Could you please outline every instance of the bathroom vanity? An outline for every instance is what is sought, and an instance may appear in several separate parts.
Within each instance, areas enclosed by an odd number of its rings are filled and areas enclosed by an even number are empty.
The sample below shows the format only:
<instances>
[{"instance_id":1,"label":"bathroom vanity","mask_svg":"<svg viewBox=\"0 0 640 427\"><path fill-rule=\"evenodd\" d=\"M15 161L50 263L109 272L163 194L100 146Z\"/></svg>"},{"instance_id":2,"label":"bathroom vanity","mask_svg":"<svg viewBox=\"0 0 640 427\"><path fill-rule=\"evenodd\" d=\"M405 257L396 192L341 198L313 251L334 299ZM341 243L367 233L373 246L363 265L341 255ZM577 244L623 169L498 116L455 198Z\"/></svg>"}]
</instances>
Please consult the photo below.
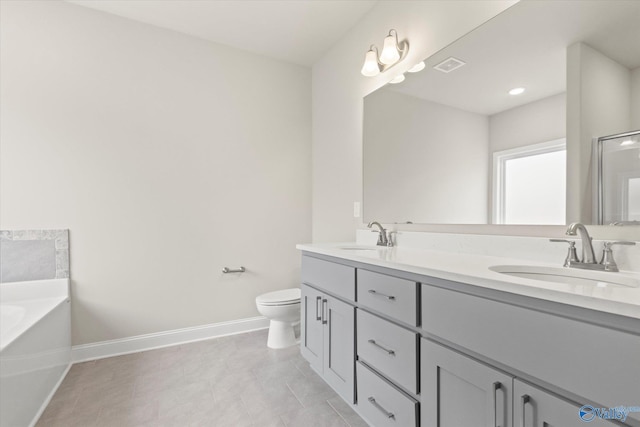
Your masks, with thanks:
<instances>
[{"instance_id":1,"label":"bathroom vanity","mask_svg":"<svg viewBox=\"0 0 640 427\"><path fill-rule=\"evenodd\" d=\"M384 248L321 244L297 246L302 250L302 309L301 352L315 370L372 426L430 427L499 426L505 427L580 426L593 417L592 425L616 425L595 416L587 405L595 408L640 407L640 288L619 286L560 284L506 275L489 269L493 265L519 261L486 256L447 253L405 248ZM629 412L624 425L640 426L640 412ZM631 285L638 279L637 275L630 275Z\"/></svg>"}]
</instances>

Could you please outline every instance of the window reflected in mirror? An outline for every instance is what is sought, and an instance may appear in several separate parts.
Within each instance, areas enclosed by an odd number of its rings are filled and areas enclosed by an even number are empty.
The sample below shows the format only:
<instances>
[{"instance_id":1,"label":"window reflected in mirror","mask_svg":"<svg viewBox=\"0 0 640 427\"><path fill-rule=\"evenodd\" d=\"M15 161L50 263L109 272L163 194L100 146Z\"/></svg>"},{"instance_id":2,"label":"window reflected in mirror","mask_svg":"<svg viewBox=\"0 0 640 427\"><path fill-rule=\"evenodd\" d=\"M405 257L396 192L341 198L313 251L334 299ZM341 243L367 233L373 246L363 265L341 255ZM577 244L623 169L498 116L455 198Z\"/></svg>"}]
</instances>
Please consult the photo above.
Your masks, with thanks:
<instances>
[{"instance_id":1,"label":"window reflected in mirror","mask_svg":"<svg viewBox=\"0 0 640 427\"><path fill-rule=\"evenodd\" d=\"M494 196L493 214L494 224L564 224L566 213L565 205L566 193L566 139L557 140L498 152L494 152L493 192Z\"/></svg>"}]
</instances>

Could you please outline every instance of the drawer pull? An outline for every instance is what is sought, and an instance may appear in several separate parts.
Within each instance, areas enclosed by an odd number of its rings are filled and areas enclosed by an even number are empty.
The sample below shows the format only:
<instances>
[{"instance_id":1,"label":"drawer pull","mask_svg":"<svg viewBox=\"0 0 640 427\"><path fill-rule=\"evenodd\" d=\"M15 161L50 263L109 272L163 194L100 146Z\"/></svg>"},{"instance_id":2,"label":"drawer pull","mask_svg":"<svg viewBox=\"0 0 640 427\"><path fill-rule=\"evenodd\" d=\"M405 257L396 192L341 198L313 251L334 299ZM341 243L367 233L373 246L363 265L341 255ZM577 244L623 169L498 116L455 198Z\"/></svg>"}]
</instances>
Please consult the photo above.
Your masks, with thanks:
<instances>
[{"instance_id":1,"label":"drawer pull","mask_svg":"<svg viewBox=\"0 0 640 427\"><path fill-rule=\"evenodd\" d=\"M526 406L530 401L530 396L525 394L521 396L522 411L521 426L522 427L526 427L525 424L526 424L525 411Z\"/></svg>"},{"instance_id":2,"label":"drawer pull","mask_svg":"<svg viewBox=\"0 0 640 427\"><path fill-rule=\"evenodd\" d=\"M374 340L373 339L369 339L368 342L369 343L383 350L383 351L387 352L388 355L395 356L395 351L393 350L388 349L379 344Z\"/></svg>"},{"instance_id":3,"label":"drawer pull","mask_svg":"<svg viewBox=\"0 0 640 427\"><path fill-rule=\"evenodd\" d=\"M386 298L389 300L395 300L395 296L389 295L384 294L376 291L376 290L371 289L367 291L369 292L368 293Z\"/></svg>"},{"instance_id":4,"label":"drawer pull","mask_svg":"<svg viewBox=\"0 0 640 427\"><path fill-rule=\"evenodd\" d=\"M322 324L327 324L327 320L326 309L328 300L326 299L322 299Z\"/></svg>"},{"instance_id":5,"label":"drawer pull","mask_svg":"<svg viewBox=\"0 0 640 427\"><path fill-rule=\"evenodd\" d=\"M377 403L374 397L370 396L369 398L368 396L368 401L375 407L383 413L387 418L396 420L395 419L395 415L393 413L389 412L383 408L380 404Z\"/></svg>"},{"instance_id":6,"label":"drawer pull","mask_svg":"<svg viewBox=\"0 0 640 427\"><path fill-rule=\"evenodd\" d=\"M497 391L502 388L502 386L500 382L494 382L493 385L493 416L494 422L493 426L495 427L499 427L498 425L497 404Z\"/></svg>"}]
</instances>

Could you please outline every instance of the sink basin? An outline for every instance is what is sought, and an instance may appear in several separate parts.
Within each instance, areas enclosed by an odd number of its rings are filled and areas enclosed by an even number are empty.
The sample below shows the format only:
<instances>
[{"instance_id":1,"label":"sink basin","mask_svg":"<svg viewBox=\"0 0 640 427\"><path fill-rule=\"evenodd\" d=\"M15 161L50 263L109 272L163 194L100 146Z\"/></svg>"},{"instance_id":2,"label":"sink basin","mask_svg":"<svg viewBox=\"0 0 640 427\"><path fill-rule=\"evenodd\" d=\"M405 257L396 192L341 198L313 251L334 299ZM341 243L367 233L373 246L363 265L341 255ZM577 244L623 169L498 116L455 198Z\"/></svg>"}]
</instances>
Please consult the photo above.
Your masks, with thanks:
<instances>
[{"instance_id":1,"label":"sink basin","mask_svg":"<svg viewBox=\"0 0 640 427\"><path fill-rule=\"evenodd\" d=\"M640 287L640 277L635 277L625 273L583 270L573 268L519 265L499 265L490 267L490 270L507 275L529 279L573 285L584 285L602 288L611 287L617 287L636 288Z\"/></svg>"}]
</instances>

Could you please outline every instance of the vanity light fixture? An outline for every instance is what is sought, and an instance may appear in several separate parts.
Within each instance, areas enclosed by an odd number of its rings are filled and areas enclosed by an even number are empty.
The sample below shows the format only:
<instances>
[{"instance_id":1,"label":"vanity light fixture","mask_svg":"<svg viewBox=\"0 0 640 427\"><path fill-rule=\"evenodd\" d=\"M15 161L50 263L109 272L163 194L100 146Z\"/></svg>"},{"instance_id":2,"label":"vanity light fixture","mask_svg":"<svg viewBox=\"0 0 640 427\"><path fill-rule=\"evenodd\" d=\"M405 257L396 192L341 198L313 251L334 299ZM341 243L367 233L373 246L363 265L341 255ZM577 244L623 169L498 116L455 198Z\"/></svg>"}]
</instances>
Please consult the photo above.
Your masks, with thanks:
<instances>
[{"instance_id":1,"label":"vanity light fixture","mask_svg":"<svg viewBox=\"0 0 640 427\"><path fill-rule=\"evenodd\" d=\"M425 64L424 61L421 61L409 69L407 71L411 73L415 73L420 71L424 69L425 68Z\"/></svg>"},{"instance_id":2,"label":"vanity light fixture","mask_svg":"<svg viewBox=\"0 0 640 427\"><path fill-rule=\"evenodd\" d=\"M398 42L397 30L391 29L387 37L385 37L382 52L378 55L378 50L375 45L371 45L365 56L365 60L361 72L364 76L373 77L397 64L402 59L406 56L409 46L407 41Z\"/></svg>"},{"instance_id":3,"label":"vanity light fixture","mask_svg":"<svg viewBox=\"0 0 640 427\"><path fill-rule=\"evenodd\" d=\"M400 83L404 81L405 79L405 75L403 74L399 74L399 75L390 80L389 83L394 84Z\"/></svg>"},{"instance_id":4,"label":"vanity light fixture","mask_svg":"<svg viewBox=\"0 0 640 427\"><path fill-rule=\"evenodd\" d=\"M361 72L364 76L370 77L374 77L380 73L380 64L378 60L378 55L377 48L373 45L371 45L370 50L366 53L365 60Z\"/></svg>"},{"instance_id":5,"label":"vanity light fixture","mask_svg":"<svg viewBox=\"0 0 640 427\"><path fill-rule=\"evenodd\" d=\"M521 87L517 87L519 88L514 88L509 91L508 93L511 95L517 95L522 94L525 90L525 88Z\"/></svg>"}]
</instances>

